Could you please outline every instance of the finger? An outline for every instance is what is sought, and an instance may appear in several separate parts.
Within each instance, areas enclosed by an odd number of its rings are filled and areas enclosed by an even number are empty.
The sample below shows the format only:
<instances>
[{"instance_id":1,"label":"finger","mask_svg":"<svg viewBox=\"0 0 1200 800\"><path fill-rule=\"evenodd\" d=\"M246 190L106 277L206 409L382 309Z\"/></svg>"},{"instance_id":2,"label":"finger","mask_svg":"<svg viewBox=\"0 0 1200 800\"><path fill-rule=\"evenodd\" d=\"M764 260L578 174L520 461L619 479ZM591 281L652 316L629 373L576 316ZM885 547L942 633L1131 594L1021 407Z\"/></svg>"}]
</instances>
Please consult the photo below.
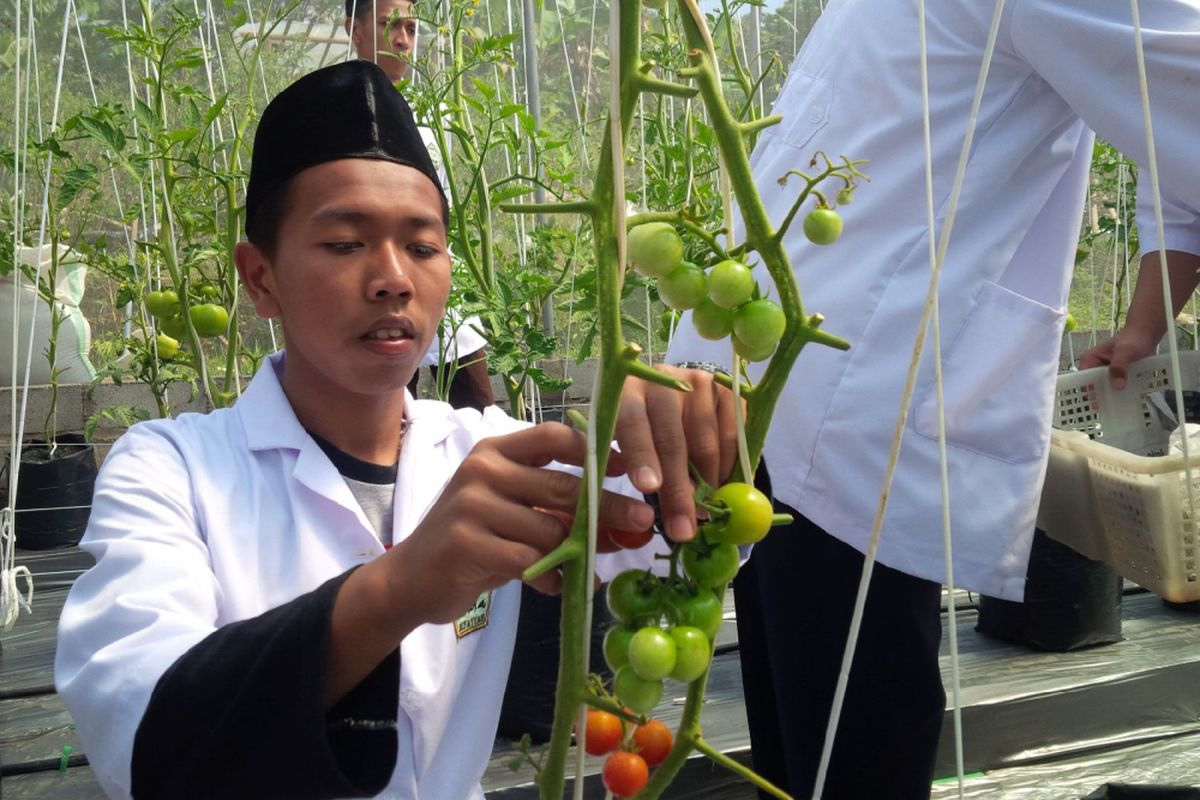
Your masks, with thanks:
<instances>
[{"instance_id":1,"label":"finger","mask_svg":"<svg viewBox=\"0 0 1200 800\"><path fill-rule=\"evenodd\" d=\"M648 415L644 385L632 378L627 381L627 389L622 395L615 430L615 437L621 449L621 455L629 477L635 488L646 494L656 492L661 484L661 468L655 448Z\"/></svg>"},{"instance_id":2,"label":"finger","mask_svg":"<svg viewBox=\"0 0 1200 800\"><path fill-rule=\"evenodd\" d=\"M713 381L713 390L717 397L717 425L720 450L718 484L726 482L733 470L738 458L738 446L737 417L735 411L735 401L733 392ZM743 411L746 403L742 400Z\"/></svg>"},{"instance_id":3,"label":"finger","mask_svg":"<svg viewBox=\"0 0 1200 800\"><path fill-rule=\"evenodd\" d=\"M688 541L695 533L695 506L693 496L694 491L688 468L689 442L685 434L681 395L673 393L658 397L654 403L648 404L648 416L654 447L661 469L661 486L658 492L660 506L668 536L677 541Z\"/></svg>"},{"instance_id":4,"label":"finger","mask_svg":"<svg viewBox=\"0 0 1200 800\"><path fill-rule=\"evenodd\" d=\"M567 465L582 466L586 455L586 437L583 433L560 423L548 422L515 433L485 439L478 443L475 449L479 452L494 451L514 462L533 467L541 467L554 461Z\"/></svg>"},{"instance_id":5,"label":"finger","mask_svg":"<svg viewBox=\"0 0 1200 800\"><path fill-rule=\"evenodd\" d=\"M695 388L684 404L683 424L686 440L687 456L705 481L711 485L719 485L721 460L720 421L718 417L718 395L713 391L714 383L710 374L702 372L688 373L688 379Z\"/></svg>"}]
</instances>

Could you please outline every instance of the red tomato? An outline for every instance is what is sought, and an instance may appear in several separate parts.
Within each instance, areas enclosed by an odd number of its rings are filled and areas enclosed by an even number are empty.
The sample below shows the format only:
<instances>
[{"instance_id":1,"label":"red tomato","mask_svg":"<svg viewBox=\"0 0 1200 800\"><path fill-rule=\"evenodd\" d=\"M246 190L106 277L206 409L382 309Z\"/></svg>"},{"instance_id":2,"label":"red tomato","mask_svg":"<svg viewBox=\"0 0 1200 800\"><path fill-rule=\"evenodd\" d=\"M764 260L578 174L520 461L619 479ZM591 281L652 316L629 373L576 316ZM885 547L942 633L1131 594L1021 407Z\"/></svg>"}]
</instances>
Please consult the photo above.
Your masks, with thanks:
<instances>
[{"instance_id":1,"label":"red tomato","mask_svg":"<svg viewBox=\"0 0 1200 800\"><path fill-rule=\"evenodd\" d=\"M644 546L653 538L654 530L636 531L628 531L612 528L605 528L605 532L612 543L623 549L637 549Z\"/></svg>"},{"instance_id":2,"label":"red tomato","mask_svg":"<svg viewBox=\"0 0 1200 800\"><path fill-rule=\"evenodd\" d=\"M585 751L590 755L599 756L613 751L620 743L624 733L622 720L616 715L599 709L588 709L585 736Z\"/></svg>"},{"instance_id":3,"label":"red tomato","mask_svg":"<svg viewBox=\"0 0 1200 800\"><path fill-rule=\"evenodd\" d=\"M633 736L633 740L639 755L645 760L648 766L657 766L665 760L673 745L673 737L669 728L662 722L656 719L652 719L645 723L636 727Z\"/></svg>"},{"instance_id":4,"label":"red tomato","mask_svg":"<svg viewBox=\"0 0 1200 800\"><path fill-rule=\"evenodd\" d=\"M603 782L607 790L617 797L625 798L633 796L642 791L648 781L649 775L648 765L642 756L635 753L624 751L618 751L610 754L606 760L602 773Z\"/></svg>"}]
</instances>

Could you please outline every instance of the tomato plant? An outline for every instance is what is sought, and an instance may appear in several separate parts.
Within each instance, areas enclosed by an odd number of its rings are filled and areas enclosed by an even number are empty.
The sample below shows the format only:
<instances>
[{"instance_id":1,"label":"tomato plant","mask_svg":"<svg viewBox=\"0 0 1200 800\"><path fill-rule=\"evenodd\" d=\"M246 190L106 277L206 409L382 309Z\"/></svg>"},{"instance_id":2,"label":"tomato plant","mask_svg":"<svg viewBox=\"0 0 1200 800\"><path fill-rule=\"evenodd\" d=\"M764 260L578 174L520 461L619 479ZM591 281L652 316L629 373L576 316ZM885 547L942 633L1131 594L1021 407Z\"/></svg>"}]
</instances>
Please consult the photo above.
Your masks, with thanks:
<instances>
[{"instance_id":1,"label":"tomato plant","mask_svg":"<svg viewBox=\"0 0 1200 800\"><path fill-rule=\"evenodd\" d=\"M164 290L151 291L145 295L144 302L147 311L153 316L159 318L167 317L177 313L179 306L179 299L176 291Z\"/></svg>"},{"instance_id":2,"label":"tomato plant","mask_svg":"<svg viewBox=\"0 0 1200 800\"><path fill-rule=\"evenodd\" d=\"M202 337L215 337L223 334L228 330L229 316L225 308L215 303L206 303L193 306L189 309L189 316L193 327L198 335Z\"/></svg>"},{"instance_id":3,"label":"tomato plant","mask_svg":"<svg viewBox=\"0 0 1200 800\"><path fill-rule=\"evenodd\" d=\"M654 535L653 528L641 531L630 531L613 528L606 528L605 533L612 543L623 549L637 549L644 546L650 542Z\"/></svg>"},{"instance_id":4,"label":"tomato plant","mask_svg":"<svg viewBox=\"0 0 1200 800\"><path fill-rule=\"evenodd\" d=\"M693 309L692 316L693 325L700 336L708 340L719 341L729 336L733 329L733 311L718 305L706 297Z\"/></svg>"},{"instance_id":5,"label":"tomato plant","mask_svg":"<svg viewBox=\"0 0 1200 800\"><path fill-rule=\"evenodd\" d=\"M753 486L740 482L730 482L717 489L711 497L712 504L725 508L729 516L704 523L705 532L710 540L737 545L752 544L761 540L768 532L772 524L774 512L770 499L762 492Z\"/></svg>"},{"instance_id":6,"label":"tomato plant","mask_svg":"<svg viewBox=\"0 0 1200 800\"><path fill-rule=\"evenodd\" d=\"M675 664L670 674L671 678L686 683L690 683L704 673L708 666L711 656L711 643L708 636L699 628L688 626L675 626L669 630L669 634L675 645Z\"/></svg>"},{"instance_id":7,"label":"tomato plant","mask_svg":"<svg viewBox=\"0 0 1200 800\"><path fill-rule=\"evenodd\" d=\"M174 314L163 318L159 320L159 327L162 332L175 339L183 339L187 337L187 329L182 317L178 314Z\"/></svg>"},{"instance_id":8,"label":"tomato plant","mask_svg":"<svg viewBox=\"0 0 1200 800\"><path fill-rule=\"evenodd\" d=\"M629 647L629 665L638 676L648 681L662 680L672 673L676 665L676 641L665 631L658 627L646 626L637 631L631 639Z\"/></svg>"},{"instance_id":9,"label":"tomato plant","mask_svg":"<svg viewBox=\"0 0 1200 800\"><path fill-rule=\"evenodd\" d=\"M610 610L617 619L630 623L650 617L657 617L660 611L661 602L658 579L647 571L634 569L620 573L609 583L606 594L607 602Z\"/></svg>"},{"instance_id":10,"label":"tomato plant","mask_svg":"<svg viewBox=\"0 0 1200 800\"><path fill-rule=\"evenodd\" d=\"M702 588L694 593L678 589L672 592L668 600L669 605L677 612L675 621L677 625L694 627L703 631L709 640L713 640L719 631L723 620L723 609L721 600L708 588Z\"/></svg>"},{"instance_id":11,"label":"tomato plant","mask_svg":"<svg viewBox=\"0 0 1200 800\"><path fill-rule=\"evenodd\" d=\"M156 338L155 346L159 359L169 359L173 357L177 354L180 342L164 333L159 333Z\"/></svg>"},{"instance_id":12,"label":"tomato plant","mask_svg":"<svg viewBox=\"0 0 1200 800\"><path fill-rule=\"evenodd\" d=\"M665 305L674 310L684 310L696 307L707 295L707 278L703 270L698 266L689 262L682 262L679 266L659 279L657 284L659 296Z\"/></svg>"},{"instance_id":13,"label":"tomato plant","mask_svg":"<svg viewBox=\"0 0 1200 800\"><path fill-rule=\"evenodd\" d=\"M645 787L649 777L648 765L641 755L627 751L617 751L609 755L603 767L602 778L605 788L616 797L625 798L638 794Z\"/></svg>"},{"instance_id":14,"label":"tomato plant","mask_svg":"<svg viewBox=\"0 0 1200 800\"><path fill-rule=\"evenodd\" d=\"M768 299L761 299L748 302L735 309L733 321L733 330L739 341L743 342L747 347L757 349L769 348L773 349L782 336L786 327L786 317L781 307L776 303Z\"/></svg>"},{"instance_id":15,"label":"tomato plant","mask_svg":"<svg viewBox=\"0 0 1200 800\"><path fill-rule=\"evenodd\" d=\"M668 726L658 719L650 719L646 723L636 726L633 735L633 742L638 753L650 767L658 766L665 760L670 751L673 744L673 736Z\"/></svg>"},{"instance_id":16,"label":"tomato plant","mask_svg":"<svg viewBox=\"0 0 1200 800\"><path fill-rule=\"evenodd\" d=\"M650 222L631 228L627 235L627 256L631 267L640 274L649 277L658 277L665 276L679 265L684 255L682 240L672 225L665 222Z\"/></svg>"},{"instance_id":17,"label":"tomato plant","mask_svg":"<svg viewBox=\"0 0 1200 800\"><path fill-rule=\"evenodd\" d=\"M683 548L681 560L686 574L694 580L702 587L715 588L728 583L737 573L740 561L740 555L736 545L721 543L709 546L699 545L693 542Z\"/></svg>"},{"instance_id":18,"label":"tomato plant","mask_svg":"<svg viewBox=\"0 0 1200 800\"><path fill-rule=\"evenodd\" d=\"M616 671L613 681L613 689L621 704L631 709L636 713L647 714L651 712L661 699L662 693L662 680L648 680L641 677L635 672L631 665L627 664Z\"/></svg>"},{"instance_id":19,"label":"tomato plant","mask_svg":"<svg viewBox=\"0 0 1200 800\"><path fill-rule=\"evenodd\" d=\"M624 734L624 724L619 716L610 712L599 709L589 708L586 713L586 729L584 739L584 749L590 755L597 756L606 754L616 749L619 745Z\"/></svg>"},{"instance_id":20,"label":"tomato plant","mask_svg":"<svg viewBox=\"0 0 1200 800\"><path fill-rule=\"evenodd\" d=\"M708 295L712 302L725 309L732 309L748 301L754 292L755 282L750 269L739 261L727 259L718 263L712 268L708 277Z\"/></svg>"},{"instance_id":21,"label":"tomato plant","mask_svg":"<svg viewBox=\"0 0 1200 800\"><path fill-rule=\"evenodd\" d=\"M606 632L603 642L603 653L607 664L614 672L629 663L629 644L637 630L619 624L612 627Z\"/></svg>"},{"instance_id":22,"label":"tomato plant","mask_svg":"<svg viewBox=\"0 0 1200 800\"><path fill-rule=\"evenodd\" d=\"M824 245L832 244L839 238L842 232L843 224L840 215L833 209L823 206L819 206L810 212L803 221L803 231L807 238L815 244Z\"/></svg>"}]
</instances>

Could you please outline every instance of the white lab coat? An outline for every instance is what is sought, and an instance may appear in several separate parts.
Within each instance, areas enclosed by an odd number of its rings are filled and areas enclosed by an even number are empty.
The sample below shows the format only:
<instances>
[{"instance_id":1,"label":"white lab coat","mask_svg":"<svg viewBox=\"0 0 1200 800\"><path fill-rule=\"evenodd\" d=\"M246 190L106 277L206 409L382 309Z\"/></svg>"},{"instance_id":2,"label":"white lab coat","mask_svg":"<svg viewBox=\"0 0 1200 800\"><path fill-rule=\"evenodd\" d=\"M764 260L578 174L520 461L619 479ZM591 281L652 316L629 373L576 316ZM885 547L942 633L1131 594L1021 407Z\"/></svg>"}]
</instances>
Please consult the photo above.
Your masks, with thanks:
<instances>
[{"instance_id":1,"label":"white lab coat","mask_svg":"<svg viewBox=\"0 0 1200 800\"><path fill-rule=\"evenodd\" d=\"M1020 599L1048 449L1051 406L1067 298L1095 130L1141 165L1146 155L1129 0L1010 0L1006 4L945 266L939 295L956 584L1001 597ZM812 30L773 108L785 120L762 134L750 161L771 220L780 224L802 185L795 178L783 188L776 181L790 169L805 169L816 151L871 161L863 170L872 177L842 210L846 233L833 247L811 246L795 224L786 243L807 311L825 314L824 329L850 340L849 353L811 345L801 353L780 404L764 450L776 495L838 538L863 551L868 540L929 275L917 20L913 4L888 0L833 0ZM1168 248L1200 253L1200 161L1194 153L1200 131L1200 5L1194 0L1143 0L1141 7L1158 158L1168 205L1164 217ZM933 365L926 348L878 553L881 562L918 577L941 581L944 575ZM932 0L927 4L934 199L939 231L944 219L994 5L976 0ZM685 317L667 359L730 362L728 345L700 340ZM1148 175L1143 170L1139 200L1143 247L1155 248Z\"/></svg>"},{"instance_id":2,"label":"white lab coat","mask_svg":"<svg viewBox=\"0 0 1200 800\"><path fill-rule=\"evenodd\" d=\"M262 614L383 553L382 546L340 474L297 420L275 375L282 362L279 354L264 364L235 408L137 424L117 442L99 474L90 524L82 545L98 562L75 583L62 614L56 668L58 689L76 721L95 775L110 796L129 797L131 754L136 731L158 679L186 651L221 625ZM512 583L494 591L487 626L458 639L452 625L424 625L401 642L397 764L386 798L482 798L479 783L491 752L515 636L520 597L520 584ZM493 406L481 413L409 398L410 427L399 462L394 505L394 540L408 536L476 441L525 427ZM648 559L649 548L608 560L600 571L605 576Z\"/></svg>"}]
</instances>

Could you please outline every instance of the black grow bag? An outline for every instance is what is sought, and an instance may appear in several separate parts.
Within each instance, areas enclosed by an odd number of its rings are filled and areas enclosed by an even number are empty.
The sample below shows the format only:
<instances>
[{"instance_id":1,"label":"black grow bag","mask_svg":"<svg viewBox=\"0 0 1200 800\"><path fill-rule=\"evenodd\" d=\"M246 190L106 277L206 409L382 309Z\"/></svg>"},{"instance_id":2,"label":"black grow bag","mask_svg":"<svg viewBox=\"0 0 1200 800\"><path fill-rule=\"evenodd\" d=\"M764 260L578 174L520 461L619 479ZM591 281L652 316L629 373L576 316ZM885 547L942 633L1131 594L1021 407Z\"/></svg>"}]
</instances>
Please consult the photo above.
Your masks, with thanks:
<instances>
[{"instance_id":1,"label":"black grow bag","mask_svg":"<svg viewBox=\"0 0 1200 800\"><path fill-rule=\"evenodd\" d=\"M97 471L93 450L79 434L65 434L59 437L52 455L50 445L42 441L33 441L22 448L15 502L15 536L18 549L43 550L75 546L81 539L87 524Z\"/></svg>"},{"instance_id":2,"label":"black grow bag","mask_svg":"<svg viewBox=\"0 0 1200 800\"><path fill-rule=\"evenodd\" d=\"M977 626L979 632L1039 649L1060 652L1119 641L1121 637L1121 603L1124 581L1112 568L1100 561L1092 561L1037 529L1035 533L1026 579L1025 602L1021 603L985 596L981 597Z\"/></svg>"}]
</instances>

